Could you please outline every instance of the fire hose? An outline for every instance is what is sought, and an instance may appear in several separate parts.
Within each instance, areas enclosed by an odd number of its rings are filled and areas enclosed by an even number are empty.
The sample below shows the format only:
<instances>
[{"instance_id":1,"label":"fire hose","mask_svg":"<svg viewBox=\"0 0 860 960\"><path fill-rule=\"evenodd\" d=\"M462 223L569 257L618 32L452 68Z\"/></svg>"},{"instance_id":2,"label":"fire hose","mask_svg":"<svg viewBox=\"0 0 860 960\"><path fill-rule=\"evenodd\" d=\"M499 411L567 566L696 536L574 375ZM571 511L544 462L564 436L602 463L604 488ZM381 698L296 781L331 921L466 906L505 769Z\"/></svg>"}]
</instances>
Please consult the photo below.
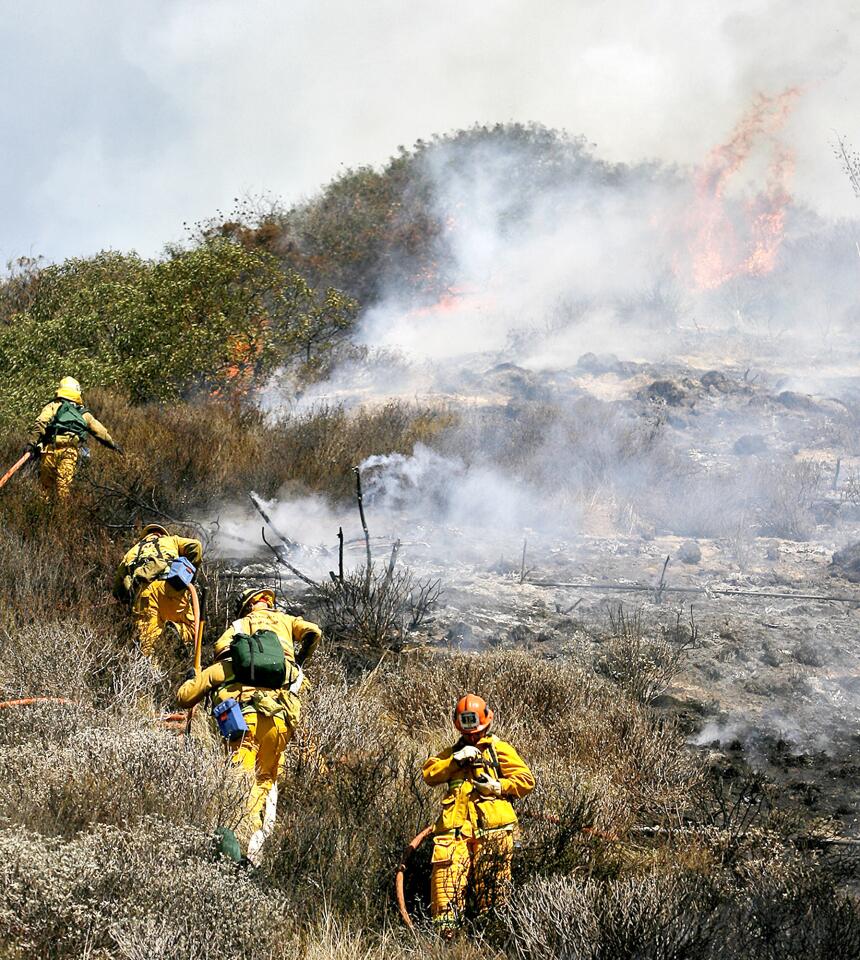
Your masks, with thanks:
<instances>
[{"instance_id":1,"label":"fire hose","mask_svg":"<svg viewBox=\"0 0 860 960\"><path fill-rule=\"evenodd\" d=\"M79 705L76 701L66 698L43 696L38 697L29 697L0 702L0 709L5 709L13 707L29 705L37 703L46 702L60 703L74 705Z\"/></svg>"},{"instance_id":2,"label":"fire hose","mask_svg":"<svg viewBox=\"0 0 860 960\"><path fill-rule=\"evenodd\" d=\"M18 461L0 478L0 488L2 488L11 478L31 457L31 453L28 451L20 457Z\"/></svg>"},{"instance_id":3,"label":"fire hose","mask_svg":"<svg viewBox=\"0 0 860 960\"><path fill-rule=\"evenodd\" d=\"M195 674L200 675L202 661L202 643L203 625L198 594L194 584L190 584L189 588L194 619L194 666ZM67 698L53 697L29 697L0 702L0 709L30 705L42 702L51 702L78 705L76 701ZM191 724L195 708L191 707L186 713L172 713L163 715L158 719L169 728L175 728L184 722L186 735L190 734ZM30 454L26 454L3 478L3 483L24 463Z\"/></svg>"},{"instance_id":4,"label":"fire hose","mask_svg":"<svg viewBox=\"0 0 860 960\"><path fill-rule=\"evenodd\" d=\"M190 595L194 624L193 628L194 646L194 655L193 664L195 675L200 675L202 660L202 637L204 624L202 620L199 595L193 582L188 588ZM188 710L162 714L158 719L169 729L175 732L190 736L192 722L196 707L192 706Z\"/></svg>"},{"instance_id":5,"label":"fire hose","mask_svg":"<svg viewBox=\"0 0 860 960\"><path fill-rule=\"evenodd\" d=\"M404 879L409 860L421 844L433 831L433 826L429 826L416 835L404 850L401 862L398 868L395 879L395 892L400 915L407 927L411 930L414 926L405 902Z\"/></svg>"}]
</instances>

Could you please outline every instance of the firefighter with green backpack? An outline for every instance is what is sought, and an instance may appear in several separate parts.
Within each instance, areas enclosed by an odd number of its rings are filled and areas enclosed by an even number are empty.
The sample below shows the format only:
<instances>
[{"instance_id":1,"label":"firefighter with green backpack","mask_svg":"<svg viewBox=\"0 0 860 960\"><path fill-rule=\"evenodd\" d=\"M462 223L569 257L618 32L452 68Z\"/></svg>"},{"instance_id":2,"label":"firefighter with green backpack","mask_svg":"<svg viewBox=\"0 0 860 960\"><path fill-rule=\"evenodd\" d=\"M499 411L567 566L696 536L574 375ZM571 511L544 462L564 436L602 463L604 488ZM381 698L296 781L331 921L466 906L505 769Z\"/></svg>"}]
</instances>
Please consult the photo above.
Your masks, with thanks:
<instances>
[{"instance_id":1,"label":"firefighter with green backpack","mask_svg":"<svg viewBox=\"0 0 860 960\"><path fill-rule=\"evenodd\" d=\"M305 682L303 667L313 654L321 638L319 625L275 610L276 594L272 589L247 589L236 602L236 619L215 644L215 661L199 675L189 677L176 694L180 707L187 709L212 694L213 712L233 763L247 770L253 780L238 838L249 862L257 863L265 839L272 831L276 814L278 791L277 780L283 764L283 751L292 738L300 716L299 692Z\"/></svg>"},{"instance_id":2,"label":"firefighter with green backpack","mask_svg":"<svg viewBox=\"0 0 860 960\"><path fill-rule=\"evenodd\" d=\"M121 454L123 450L112 438L108 431L83 405L80 385L76 379L67 376L62 378L56 391L54 399L43 408L31 429L24 452L39 458L39 480L44 496L49 497L54 495L63 500L68 498L82 449L88 436L93 436L100 443Z\"/></svg>"}]
</instances>

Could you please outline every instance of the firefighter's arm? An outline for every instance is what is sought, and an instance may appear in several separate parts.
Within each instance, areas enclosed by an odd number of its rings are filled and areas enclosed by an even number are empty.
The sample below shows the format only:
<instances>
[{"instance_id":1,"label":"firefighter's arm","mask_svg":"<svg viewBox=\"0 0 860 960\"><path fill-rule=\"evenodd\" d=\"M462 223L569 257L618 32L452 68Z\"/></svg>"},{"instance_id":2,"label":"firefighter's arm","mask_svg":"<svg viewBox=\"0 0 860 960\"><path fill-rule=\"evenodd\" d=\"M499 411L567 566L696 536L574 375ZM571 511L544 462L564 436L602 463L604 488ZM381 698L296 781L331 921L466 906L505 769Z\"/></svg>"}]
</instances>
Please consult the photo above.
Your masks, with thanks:
<instances>
[{"instance_id":1,"label":"firefighter's arm","mask_svg":"<svg viewBox=\"0 0 860 960\"><path fill-rule=\"evenodd\" d=\"M226 674L224 664L220 662L216 662L204 670L198 675L182 684L177 693L177 701L180 707L185 708L191 707L203 699L208 692L222 685L226 679Z\"/></svg>"},{"instance_id":2,"label":"firefighter's arm","mask_svg":"<svg viewBox=\"0 0 860 960\"><path fill-rule=\"evenodd\" d=\"M440 754L427 759L422 768L422 776L426 784L432 786L441 784L465 775L463 769L452 757L453 747L448 747Z\"/></svg>"},{"instance_id":3,"label":"firefighter's arm","mask_svg":"<svg viewBox=\"0 0 860 960\"><path fill-rule=\"evenodd\" d=\"M236 633L232 624L224 630L224 631L215 643L214 647L216 659L220 660L229 655L231 643Z\"/></svg>"},{"instance_id":4,"label":"firefighter's arm","mask_svg":"<svg viewBox=\"0 0 860 960\"><path fill-rule=\"evenodd\" d=\"M59 406L59 402L53 401L44 407L36 419L28 435L28 443L35 445L40 441L54 417Z\"/></svg>"},{"instance_id":5,"label":"firefighter's arm","mask_svg":"<svg viewBox=\"0 0 860 960\"><path fill-rule=\"evenodd\" d=\"M187 558L195 567L199 567L202 561L203 555L202 543L197 539L178 537L174 537L179 555Z\"/></svg>"},{"instance_id":6,"label":"firefighter's arm","mask_svg":"<svg viewBox=\"0 0 860 960\"><path fill-rule=\"evenodd\" d=\"M535 779L529 768L519 755L513 746L503 741L497 741L494 745L501 770L501 795L517 798L526 796L534 789Z\"/></svg>"},{"instance_id":7,"label":"firefighter's arm","mask_svg":"<svg viewBox=\"0 0 860 960\"><path fill-rule=\"evenodd\" d=\"M321 628L316 624L298 617L293 620L292 627L293 642L300 642L300 647L296 654L296 661L300 667L312 657L320 641L322 634Z\"/></svg>"},{"instance_id":8,"label":"firefighter's arm","mask_svg":"<svg viewBox=\"0 0 860 960\"><path fill-rule=\"evenodd\" d=\"M83 411L83 418L90 434L96 438L99 442L108 447L115 448L116 444L103 424L88 411Z\"/></svg>"}]
</instances>

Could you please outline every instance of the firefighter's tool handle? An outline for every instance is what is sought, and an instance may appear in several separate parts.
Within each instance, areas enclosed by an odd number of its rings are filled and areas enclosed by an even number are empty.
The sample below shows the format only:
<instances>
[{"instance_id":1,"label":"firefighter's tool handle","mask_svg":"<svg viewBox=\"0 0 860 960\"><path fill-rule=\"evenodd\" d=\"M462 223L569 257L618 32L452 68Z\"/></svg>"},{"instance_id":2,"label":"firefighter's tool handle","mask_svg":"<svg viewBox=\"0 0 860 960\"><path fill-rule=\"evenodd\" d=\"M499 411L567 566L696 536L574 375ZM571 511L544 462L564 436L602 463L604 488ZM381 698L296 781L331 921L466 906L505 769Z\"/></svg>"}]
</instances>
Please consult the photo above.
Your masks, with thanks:
<instances>
[{"instance_id":1,"label":"firefighter's tool handle","mask_svg":"<svg viewBox=\"0 0 860 960\"><path fill-rule=\"evenodd\" d=\"M199 597L195 586L192 582L188 588L190 596L194 621L194 673L197 677L201 673L202 655L202 625ZM185 730L186 736L190 736L191 726L195 707L191 706L188 711Z\"/></svg>"}]
</instances>

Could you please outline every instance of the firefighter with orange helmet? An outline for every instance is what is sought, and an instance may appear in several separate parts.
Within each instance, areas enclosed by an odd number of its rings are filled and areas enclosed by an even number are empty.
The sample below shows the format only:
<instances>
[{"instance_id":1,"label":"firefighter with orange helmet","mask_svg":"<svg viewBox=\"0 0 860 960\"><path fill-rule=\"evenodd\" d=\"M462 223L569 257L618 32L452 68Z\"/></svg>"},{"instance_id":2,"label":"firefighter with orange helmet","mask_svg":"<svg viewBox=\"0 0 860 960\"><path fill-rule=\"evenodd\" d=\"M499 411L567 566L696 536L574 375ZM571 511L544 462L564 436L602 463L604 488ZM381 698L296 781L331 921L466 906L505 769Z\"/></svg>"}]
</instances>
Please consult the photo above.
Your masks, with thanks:
<instances>
[{"instance_id":1,"label":"firefighter with orange helmet","mask_svg":"<svg viewBox=\"0 0 860 960\"><path fill-rule=\"evenodd\" d=\"M427 785L446 787L441 813L434 827L431 884L432 919L442 929L452 930L462 922L470 882L479 913L484 912L499 900L511 878L511 867L517 818L510 800L527 796L536 785L533 775L514 747L489 733L494 714L482 697L468 693L456 703L452 723L461 736L456 743L426 761L421 771Z\"/></svg>"}]
</instances>

